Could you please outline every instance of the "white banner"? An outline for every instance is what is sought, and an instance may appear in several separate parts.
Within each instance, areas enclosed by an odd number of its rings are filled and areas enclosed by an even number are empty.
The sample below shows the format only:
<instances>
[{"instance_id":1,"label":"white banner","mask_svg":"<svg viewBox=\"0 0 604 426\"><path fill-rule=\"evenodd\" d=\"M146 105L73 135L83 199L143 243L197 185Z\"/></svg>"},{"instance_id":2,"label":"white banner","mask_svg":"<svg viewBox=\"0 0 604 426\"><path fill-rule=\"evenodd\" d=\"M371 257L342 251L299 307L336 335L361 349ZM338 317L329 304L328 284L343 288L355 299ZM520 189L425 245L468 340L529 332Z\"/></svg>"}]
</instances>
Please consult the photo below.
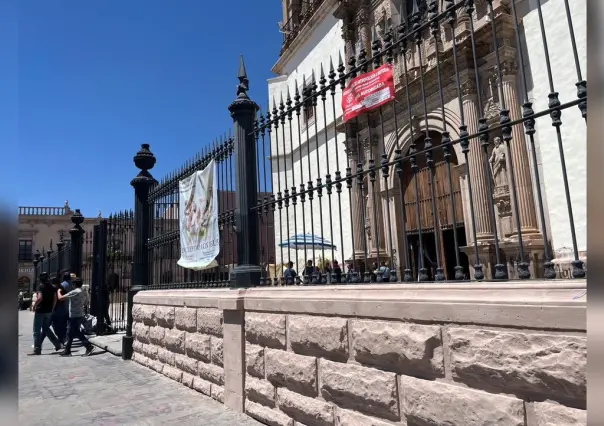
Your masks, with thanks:
<instances>
[{"instance_id":1,"label":"white banner","mask_svg":"<svg viewBox=\"0 0 604 426\"><path fill-rule=\"evenodd\" d=\"M199 270L210 268L217 266L216 258L220 250L218 219L218 201L216 175L216 164L213 160L204 170L196 172L179 182L179 216L181 255L178 265L188 269Z\"/></svg>"}]
</instances>

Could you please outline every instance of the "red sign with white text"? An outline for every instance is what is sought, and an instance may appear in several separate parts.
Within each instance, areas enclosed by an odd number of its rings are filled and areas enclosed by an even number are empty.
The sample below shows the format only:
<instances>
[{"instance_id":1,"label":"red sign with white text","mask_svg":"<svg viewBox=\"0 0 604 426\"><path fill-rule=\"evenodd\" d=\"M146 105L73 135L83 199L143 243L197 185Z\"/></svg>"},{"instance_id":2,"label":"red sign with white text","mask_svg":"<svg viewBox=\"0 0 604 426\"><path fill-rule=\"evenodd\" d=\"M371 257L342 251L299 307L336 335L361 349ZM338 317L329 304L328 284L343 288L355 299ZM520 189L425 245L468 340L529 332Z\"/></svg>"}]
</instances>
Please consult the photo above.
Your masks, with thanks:
<instances>
[{"instance_id":1,"label":"red sign with white text","mask_svg":"<svg viewBox=\"0 0 604 426\"><path fill-rule=\"evenodd\" d=\"M393 76L393 69L391 64L386 64L374 70L356 77L350 81L348 85L343 91L342 106L345 122L360 115L365 112L370 111L389 102L395 98L395 92Z\"/></svg>"}]
</instances>

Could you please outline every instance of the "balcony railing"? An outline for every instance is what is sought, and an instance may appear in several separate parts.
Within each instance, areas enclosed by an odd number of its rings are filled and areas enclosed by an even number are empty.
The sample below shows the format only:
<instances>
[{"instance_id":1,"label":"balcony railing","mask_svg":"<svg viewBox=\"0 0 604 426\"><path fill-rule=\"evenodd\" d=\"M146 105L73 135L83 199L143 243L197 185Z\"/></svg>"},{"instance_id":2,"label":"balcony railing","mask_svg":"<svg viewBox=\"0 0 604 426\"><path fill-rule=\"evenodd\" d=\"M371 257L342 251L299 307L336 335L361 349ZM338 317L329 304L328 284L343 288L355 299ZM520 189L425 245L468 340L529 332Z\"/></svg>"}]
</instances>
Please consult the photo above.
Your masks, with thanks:
<instances>
[{"instance_id":1,"label":"balcony railing","mask_svg":"<svg viewBox=\"0 0 604 426\"><path fill-rule=\"evenodd\" d=\"M60 216L65 215L69 213L65 207L19 207L19 216Z\"/></svg>"},{"instance_id":2,"label":"balcony railing","mask_svg":"<svg viewBox=\"0 0 604 426\"><path fill-rule=\"evenodd\" d=\"M290 6L292 12L289 20L281 25L280 29L283 34L283 43L280 54L281 56L298 35L300 31L312 16L318 8L325 0L303 0L296 4Z\"/></svg>"}]
</instances>

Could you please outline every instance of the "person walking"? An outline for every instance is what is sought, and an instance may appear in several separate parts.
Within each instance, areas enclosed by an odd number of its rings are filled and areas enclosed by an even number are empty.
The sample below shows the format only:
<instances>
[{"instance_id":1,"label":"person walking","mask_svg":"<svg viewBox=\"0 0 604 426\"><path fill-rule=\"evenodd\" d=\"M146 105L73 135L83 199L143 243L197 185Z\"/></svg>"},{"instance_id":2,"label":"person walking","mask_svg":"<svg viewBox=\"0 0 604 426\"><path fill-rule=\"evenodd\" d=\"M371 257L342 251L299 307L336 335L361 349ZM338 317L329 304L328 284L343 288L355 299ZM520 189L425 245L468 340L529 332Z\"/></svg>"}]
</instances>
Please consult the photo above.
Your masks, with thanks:
<instances>
[{"instance_id":1,"label":"person walking","mask_svg":"<svg viewBox=\"0 0 604 426\"><path fill-rule=\"evenodd\" d=\"M66 300L57 300L56 306L52 316L52 326L61 343L66 343L68 326L69 310L69 302ZM65 273L62 278L62 282L59 283L58 276L53 283L55 286L57 291L57 295L66 294L72 289L71 282L71 277L69 273Z\"/></svg>"},{"instance_id":2,"label":"person walking","mask_svg":"<svg viewBox=\"0 0 604 426\"><path fill-rule=\"evenodd\" d=\"M60 351L63 346L50 327L54 308L57 301L57 294L55 289L49 281L47 272L40 273L40 285L37 292L37 297L34 308L33 334L34 344L34 351L27 355L41 355L42 343L47 336L54 346L56 351Z\"/></svg>"},{"instance_id":3,"label":"person walking","mask_svg":"<svg viewBox=\"0 0 604 426\"><path fill-rule=\"evenodd\" d=\"M84 356L88 356L94 351L94 346L91 344L82 330L82 324L84 321L88 299L87 292L82 289L83 282L79 277L72 280L73 289L67 293L58 295L58 300L69 300L69 324L67 342L61 356L71 356L71 349L74 337L78 337L86 349Z\"/></svg>"}]
</instances>

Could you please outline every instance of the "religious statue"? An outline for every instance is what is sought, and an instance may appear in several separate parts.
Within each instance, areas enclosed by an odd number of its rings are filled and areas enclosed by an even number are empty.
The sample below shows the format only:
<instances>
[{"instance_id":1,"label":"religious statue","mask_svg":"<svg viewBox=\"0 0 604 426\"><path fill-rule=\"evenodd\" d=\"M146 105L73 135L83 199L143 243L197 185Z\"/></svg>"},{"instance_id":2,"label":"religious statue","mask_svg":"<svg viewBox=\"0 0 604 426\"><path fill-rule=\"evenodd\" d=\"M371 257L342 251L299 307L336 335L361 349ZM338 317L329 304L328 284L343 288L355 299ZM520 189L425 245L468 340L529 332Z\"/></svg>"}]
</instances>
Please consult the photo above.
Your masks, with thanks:
<instances>
[{"instance_id":1,"label":"religious statue","mask_svg":"<svg viewBox=\"0 0 604 426\"><path fill-rule=\"evenodd\" d=\"M508 185L507 178L507 168L505 147L502 143L500 137L495 137L494 140L495 147L493 149L491 156L489 160L491 167L492 174L495 186L495 188L507 186Z\"/></svg>"},{"instance_id":2,"label":"religious statue","mask_svg":"<svg viewBox=\"0 0 604 426\"><path fill-rule=\"evenodd\" d=\"M368 240L371 240L372 236L371 235L371 225L370 212L369 195L365 195L365 211L366 209L365 218L365 230L367 237Z\"/></svg>"}]
</instances>

